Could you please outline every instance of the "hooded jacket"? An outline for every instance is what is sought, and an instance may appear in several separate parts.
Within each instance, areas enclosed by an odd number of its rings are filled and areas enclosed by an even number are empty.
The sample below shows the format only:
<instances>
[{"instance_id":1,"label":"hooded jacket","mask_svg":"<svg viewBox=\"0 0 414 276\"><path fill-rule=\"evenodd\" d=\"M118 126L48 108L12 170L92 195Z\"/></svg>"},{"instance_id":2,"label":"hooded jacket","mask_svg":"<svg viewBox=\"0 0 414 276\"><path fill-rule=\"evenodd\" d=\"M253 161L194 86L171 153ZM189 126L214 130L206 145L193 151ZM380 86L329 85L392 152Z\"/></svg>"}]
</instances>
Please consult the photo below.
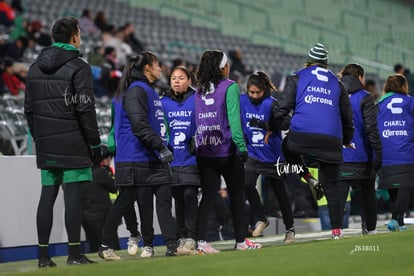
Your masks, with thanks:
<instances>
[{"instance_id":1,"label":"hooded jacket","mask_svg":"<svg viewBox=\"0 0 414 276\"><path fill-rule=\"evenodd\" d=\"M354 135L351 142L355 145L356 149L347 148L343 149L343 154L344 162L341 166L341 170L340 179L356 178L358 179L365 178L371 178L376 177L373 170L374 166L373 161L377 160L380 164L382 160L382 148L377 125L377 107L375 106L374 99L368 92L364 90L361 82L356 78L349 76L344 76L341 80L343 83L345 88L349 95L353 113L353 120L355 127Z\"/></svg>"},{"instance_id":2,"label":"hooded jacket","mask_svg":"<svg viewBox=\"0 0 414 276\"><path fill-rule=\"evenodd\" d=\"M90 66L81 58L78 51L68 50L54 46L43 49L36 61L32 65L28 73L24 108L30 131L36 144L37 166L42 169L59 168L79 168L91 166L90 147L100 145L100 137L98 131L93 90L93 80Z\"/></svg>"}]
</instances>

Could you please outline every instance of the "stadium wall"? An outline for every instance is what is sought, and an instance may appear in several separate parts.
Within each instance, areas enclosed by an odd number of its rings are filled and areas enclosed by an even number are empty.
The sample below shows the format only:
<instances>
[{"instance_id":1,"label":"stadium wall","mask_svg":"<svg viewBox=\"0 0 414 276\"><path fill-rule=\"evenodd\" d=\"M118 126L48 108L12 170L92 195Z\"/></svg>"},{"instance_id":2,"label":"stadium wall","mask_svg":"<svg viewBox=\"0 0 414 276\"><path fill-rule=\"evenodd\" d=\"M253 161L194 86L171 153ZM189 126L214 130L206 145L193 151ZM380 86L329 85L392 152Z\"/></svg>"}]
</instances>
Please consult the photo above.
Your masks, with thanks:
<instances>
[{"instance_id":1,"label":"stadium wall","mask_svg":"<svg viewBox=\"0 0 414 276\"><path fill-rule=\"evenodd\" d=\"M1 193L0 204L0 263L23 260L36 259L38 255L37 247L36 212L41 189L40 178L40 171L36 167L36 160L35 156L0 156ZM54 207L54 217L49 250L51 256L58 256L67 255L67 236L64 224L64 214L63 191L60 191ZM125 223L118 227L118 232L121 248L126 250L126 242L129 236L129 232L125 229ZM163 241L155 212L154 214L154 229L156 237L153 245L162 245ZM81 240L85 242L85 236L82 230L81 236ZM87 250L87 243L83 242L82 247Z\"/></svg>"}]
</instances>

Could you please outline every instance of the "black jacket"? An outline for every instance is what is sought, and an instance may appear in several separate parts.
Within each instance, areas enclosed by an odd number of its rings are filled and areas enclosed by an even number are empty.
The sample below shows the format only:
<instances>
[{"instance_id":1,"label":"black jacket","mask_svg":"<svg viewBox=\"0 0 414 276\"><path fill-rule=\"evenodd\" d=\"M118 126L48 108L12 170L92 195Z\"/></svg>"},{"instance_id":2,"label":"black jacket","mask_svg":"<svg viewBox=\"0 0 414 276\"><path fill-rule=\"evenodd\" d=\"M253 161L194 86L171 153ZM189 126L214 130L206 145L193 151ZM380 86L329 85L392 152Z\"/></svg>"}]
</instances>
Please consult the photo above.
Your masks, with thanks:
<instances>
[{"instance_id":1,"label":"black jacket","mask_svg":"<svg viewBox=\"0 0 414 276\"><path fill-rule=\"evenodd\" d=\"M376 163L381 164L382 160L382 147L377 124L377 108L375 104L374 99L371 95L367 95L362 100L359 107L362 114L363 128L368 142L368 146L375 152ZM375 177L373 160L369 162L357 163L345 163L341 165L341 173L340 175L349 175L356 176L352 178L371 178ZM350 76L344 76L341 80L346 90L350 95L356 92L364 89L362 83L357 79Z\"/></svg>"},{"instance_id":2,"label":"black jacket","mask_svg":"<svg viewBox=\"0 0 414 276\"><path fill-rule=\"evenodd\" d=\"M353 136L354 129L352 119L352 110L350 104L348 95L345 90L343 85L338 79L338 83L341 90L340 103L341 122L342 126L343 140L341 141L334 137L317 133L318 129L313 133L309 133L295 132L290 130L287 136L287 146L290 151L308 158L330 163L342 163L342 145L349 144ZM284 92L280 93L277 99L278 100L272 112L273 125L283 125L283 122L296 105L297 84L299 80L299 75L288 76L285 87Z\"/></svg>"},{"instance_id":3,"label":"black jacket","mask_svg":"<svg viewBox=\"0 0 414 276\"><path fill-rule=\"evenodd\" d=\"M71 51L52 46L43 49L36 61L32 65L28 73L24 108L29 127L36 144L37 164L38 168L77 168L86 167L92 164L90 157L90 146L100 145L100 137L98 131L93 90L93 81L90 66L80 56L78 51Z\"/></svg>"},{"instance_id":4,"label":"black jacket","mask_svg":"<svg viewBox=\"0 0 414 276\"><path fill-rule=\"evenodd\" d=\"M160 151L165 148L163 141L159 135L152 128L148 119L148 98L147 94L143 88L139 86L134 86L124 92L123 103L123 108L126 112L131 126L131 130L135 136L146 148L155 152ZM115 162L116 170L115 185L120 186L129 186L138 185L153 186L167 184L171 183L171 171L168 164L163 163L159 160L154 162ZM142 81L151 86L147 78L141 72L136 75L131 77L132 81Z\"/></svg>"},{"instance_id":5,"label":"black jacket","mask_svg":"<svg viewBox=\"0 0 414 276\"><path fill-rule=\"evenodd\" d=\"M105 220L109 211L112 206L112 203L109 197L109 193L116 193L117 189L116 189L114 184L114 180L111 174L110 168L103 166L96 165L92 167L93 175L93 181L84 183L82 187L82 219L85 220L92 221Z\"/></svg>"}]
</instances>

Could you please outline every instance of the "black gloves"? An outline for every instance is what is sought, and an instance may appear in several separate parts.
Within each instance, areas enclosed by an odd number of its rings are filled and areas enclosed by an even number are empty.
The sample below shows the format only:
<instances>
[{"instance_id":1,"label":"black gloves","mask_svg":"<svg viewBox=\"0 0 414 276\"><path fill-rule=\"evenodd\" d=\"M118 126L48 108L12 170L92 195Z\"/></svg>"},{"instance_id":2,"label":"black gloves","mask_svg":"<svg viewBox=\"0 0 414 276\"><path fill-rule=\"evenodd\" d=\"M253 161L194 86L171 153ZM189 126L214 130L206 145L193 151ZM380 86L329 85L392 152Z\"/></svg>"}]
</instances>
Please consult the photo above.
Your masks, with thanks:
<instances>
[{"instance_id":1,"label":"black gloves","mask_svg":"<svg viewBox=\"0 0 414 276\"><path fill-rule=\"evenodd\" d=\"M96 145L98 146L92 146L90 147L91 151L91 158L94 165L98 165L103 159L103 157L101 145Z\"/></svg>"},{"instance_id":2,"label":"black gloves","mask_svg":"<svg viewBox=\"0 0 414 276\"><path fill-rule=\"evenodd\" d=\"M248 152L246 151L242 151L244 152L239 152L238 155L242 162L245 163L247 161L248 157Z\"/></svg>"},{"instance_id":3,"label":"black gloves","mask_svg":"<svg viewBox=\"0 0 414 276\"><path fill-rule=\"evenodd\" d=\"M250 127L256 127L261 128L268 131L269 127L268 123L259 119L255 118L251 118L249 122Z\"/></svg>"},{"instance_id":4,"label":"black gloves","mask_svg":"<svg viewBox=\"0 0 414 276\"><path fill-rule=\"evenodd\" d=\"M173 153L167 148L163 148L159 153L159 156L162 163L169 163L173 161L174 159Z\"/></svg>"},{"instance_id":5,"label":"black gloves","mask_svg":"<svg viewBox=\"0 0 414 276\"><path fill-rule=\"evenodd\" d=\"M195 155L196 151L195 137L194 135L188 144L188 148L189 152L191 155Z\"/></svg>"}]
</instances>

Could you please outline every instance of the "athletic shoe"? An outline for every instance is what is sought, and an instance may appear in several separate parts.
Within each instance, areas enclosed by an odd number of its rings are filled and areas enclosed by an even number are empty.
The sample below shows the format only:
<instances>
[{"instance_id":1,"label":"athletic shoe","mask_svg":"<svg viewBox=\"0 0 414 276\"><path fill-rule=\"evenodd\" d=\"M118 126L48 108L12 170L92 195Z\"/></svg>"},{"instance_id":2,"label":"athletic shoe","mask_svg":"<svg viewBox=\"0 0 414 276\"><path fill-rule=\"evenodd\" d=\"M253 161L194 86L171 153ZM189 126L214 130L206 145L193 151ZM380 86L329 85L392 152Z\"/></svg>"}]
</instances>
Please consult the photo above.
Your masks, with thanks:
<instances>
[{"instance_id":1,"label":"athletic shoe","mask_svg":"<svg viewBox=\"0 0 414 276\"><path fill-rule=\"evenodd\" d=\"M38 264L38 266L39 268L54 267L56 266L56 263L55 263L49 258L45 259L39 259Z\"/></svg>"},{"instance_id":2,"label":"athletic shoe","mask_svg":"<svg viewBox=\"0 0 414 276\"><path fill-rule=\"evenodd\" d=\"M252 232L252 236L255 237L262 236L264 231L264 230L268 228L270 223L269 222L267 219L266 222L260 221L259 221L256 223L254 231Z\"/></svg>"},{"instance_id":3,"label":"athletic shoe","mask_svg":"<svg viewBox=\"0 0 414 276\"><path fill-rule=\"evenodd\" d=\"M399 229L399 231L406 231L407 229L405 225L404 226L400 226Z\"/></svg>"},{"instance_id":4,"label":"athletic shoe","mask_svg":"<svg viewBox=\"0 0 414 276\"><path fill-rule=\"evenodd\" d=\"M378 233L377 230L370 230L372 231L367 231L366 235L376 235Z\"/></svg>"},{"instance_id":5,"label":"athletic shoe","mask_svg":"<svg viewBox=\"0 0 414 276\"><path fill-rule=\"evenodd\" d=\"M332 239L339 239L343 237L343 235L342 230L338 228L339 229L332 229Z\"/></svg>"},{"instance_id":6,"label":"athletic shoe","mask_svg":"<svg viewBox=\"0 0 414 276\"><path fill-rule=\"evenodd\" d=\"M361 224L362 231L362 235L367 235L368 233L367 226L365 221L362 221Z\"/></svg>"},{"instance_id":7,"label":"athletic shoe","mask_svg":"<svg viewBox=\"0 0 414 276\"><path fill-rule=\"evenodd\" d=\"M177 244L175 243L173 244L171 244L167 245L167 249L165 255L166 256L177 256Z\"/></svg>"},{"instance_id":8,"label":"athletic shoe","mask_svg":"<svg viewBox=\"0 0 414 276\"><path fill-rule=\"evenodd\" d=\"M195 252L195 247L196 243L195 240L191 239L192 238L189 238L185 239L180 239L178 249L177 247L177 251L178 255L187 255L194 254Z\"/></svg>"},{"instance_id":9,"label":"athletic shoe","mask_svg":"<svg viewBox=\"0 0 414 276\"><path fill-rule=\"evenodd\" d=\"M184 238L180 238L178 241L178 247L183 247L185 243L186 239Z\"/></svg>"},{"instance_id":10,"label":"athletic shoe","mask_svg":"<svg viewBox=\"0 0 414 276\"><path fill-rule=\"evenodd\" d=\"M105 247L101 246L99 249L98 254L99 257L106 260L110 261L117 260L121 260L121 257L117 256L113 249L109 248L110 247Z\"/></svg>"},{"instance_id":11,"label":"athletic shoe","mask_svg":"<svg viewBox=\"0 0 414 276\"><path fill-rule=\"evenodd\" d=\"M134 256L137 254L139 247L138 248L138 243L140 239L140 237L129 237L127 244L128 246L128 250L127 250L129 255Z\"/></svg>"},{"instance_id":12,"label":"athletic shoe","mask_svg":"<svg viewBox=\"0 0 414 276\"><path fill-rule=\"evenodd\" d=\"M214 248L208 243L205 241L200 240L197 244L197 250L200 255L211 254L219 253L220 251Z\"/></svg>"},{"instance_id":13,"label":"athletic shoe","mask_svg":"<svg viewBox=\"0 0 414 276\"><path fill-rule=\"evenodd\" d=\"M303 177L306 181L310 189L315 200L316 201L322 198L324 194L323 195L323 191L321 183L316 179L309 173Z\"/></svg>"},{"instance_id":14,"label":"athletic shoe","mask_svg":"<svg viewBox=\"0 0 414 276\"><path fill-rule=\"evenodd\" d=\"M397 221L393 219L391 220L387 223L387 229L394 232L396 231L400 231L400 227L398 221Z\"/></svg>"},{"instance_id":15,"label":"athletic shoe","mask_svg":"<svg viewBox=\"0 0 414 276\"><path fill-rule=\"evenodd\" d=\"M257 243L255 243L249 240L250 239L245 239L245 241L240 243L236 243L235 248L235 250L252 250L259 249L263 246L261 244Z\"/></svg>"},{"instance_id":16,"label":"athletic shoe","mask_svg":"<svg viewBox=\"0 0 414 276\"><path fill-rule=\"evenodd\" d=\"M149 258L154 256L154 248L151 246L145 246L143 249L143 250L140 255L143 258Z\"/></svg>"},{"instance_id":17,"label":"athletic shoe","mask_svg":"<svg viewBox=\"0 0 414 276\"><path fill-rule=\"evenodd\" d=\"M190 238L187 238L185 241L184 246L187 250L195 250L196 243L194 239Z\"/></svg>"},{"instance_id":18,"label":"athletic shoe","mask_svg":"<svg viewBox=\"0 0 414 276\"><path fill-rule=\"evenodd\" d=\"M295 232L292 228L291 230L286 231L284 242L285 243L291 243L295 242Z\"/></svg>"},{"instance_id":19,"label":"athletic shoe","mask_svg":"<svg viewBox=\"0 0 414 276\"><path fill-rule=\"evenodd\" d=\"M78 258L76 258L69 256L67 260L67 265L79 265L95 263L94 261L90 260L84 255L80 255L80 257Z\"/></svg>"}]
</instances>

